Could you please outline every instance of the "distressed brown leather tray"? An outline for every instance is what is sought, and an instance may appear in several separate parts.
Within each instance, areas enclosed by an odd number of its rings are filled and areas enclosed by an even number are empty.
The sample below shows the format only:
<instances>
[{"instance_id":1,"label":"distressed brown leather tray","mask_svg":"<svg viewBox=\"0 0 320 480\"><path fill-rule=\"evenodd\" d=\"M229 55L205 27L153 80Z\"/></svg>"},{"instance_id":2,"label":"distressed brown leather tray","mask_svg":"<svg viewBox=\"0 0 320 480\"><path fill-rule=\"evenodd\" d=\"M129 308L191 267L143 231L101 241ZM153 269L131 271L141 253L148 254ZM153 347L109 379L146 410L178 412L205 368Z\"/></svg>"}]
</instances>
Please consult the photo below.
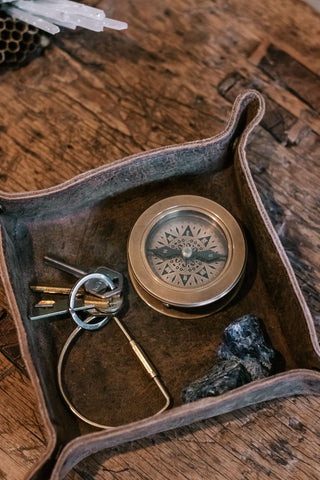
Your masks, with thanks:
<instances>
[{"instance_id":1,"label":"distressed brown leather tray","mask_svg":"<svg viewBox=\"0 0 320 480\"><path fill-rule=\"evenodd\" d=\"M34 192L0 195L1 212L1 274L16 324L23 357L34 385L49 440L46 453L28 479L61 479L83 458L97 451L259 402L289 395L319 392L320 378L320 352L313 323L287 258L258 195L247 164L245 150L248 135L261 119L264 111L263 97L251 89L236 99L228 125L222 133L212 138L159 149L129 157L78 176L56 187ZM202 195L220 203L242 222L246 229L249 248L248 266L246 276L237 298L222 311L208 317L196 320L176 320L151 310L136 294L128 278L126 256L126 245L130 230L138 217L149 206L164 197L184 193ZM42 257L47 254L57 255L72 263L90 267L105 265L122 272L126 278L125 292L127 299L121 318L156 366L173 399L172 409L159 415L152 416L160 407L162 398L133 355L124 338L112 321L99 331L83 333L68 357L64 374L71 398L83 414L95 421L116 426L109 430L95 430L78 420L66 407L58 390L56 370L59 353L67 337L75 325L68 316L59 320L32 322L27 318L34 299L29 290L30 283L73 284L70 276L45 266ZM217 397L181 405L181 389L213 365L224 328L232 321L245 313L253 313L262 319L274 348L281 353L284 360L279 372L266 379L256 381Z\"/></svg>"}]
</instances>

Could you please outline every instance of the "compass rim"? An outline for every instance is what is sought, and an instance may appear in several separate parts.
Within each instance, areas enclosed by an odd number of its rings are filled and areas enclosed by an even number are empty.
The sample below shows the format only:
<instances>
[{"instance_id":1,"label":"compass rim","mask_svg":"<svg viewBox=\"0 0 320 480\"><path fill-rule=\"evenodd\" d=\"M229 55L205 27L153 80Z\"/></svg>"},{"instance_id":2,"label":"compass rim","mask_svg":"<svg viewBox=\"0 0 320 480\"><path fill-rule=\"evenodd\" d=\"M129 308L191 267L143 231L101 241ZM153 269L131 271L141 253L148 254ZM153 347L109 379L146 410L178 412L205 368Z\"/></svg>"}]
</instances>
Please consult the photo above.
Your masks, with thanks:
<instances>
[{"instance_id":1,"label":"compass rim","mask_svg":"<svg viewBox=\"0 0 320 480\"><path fill-rule=\"evenodd\" d=\"M208 305L219 300L229 293L241 279L245 268L246 260L246 242L240 226L232 214L221 205L207 198L193 195L181 195L168 197L153 204L140 215L133 227L128 242L128 261L136 282L150 295L162 302L178 308L194 308ZM152 229L167 216L176 212L191 211L196 214L205 215L211 223L215 222L222 230L227 240L228 256L225 266L218 276L210 282L200 287L188 288L169 284L157 276L149 264L145 251L146 240Z\"/></svg>"}]
</instances>

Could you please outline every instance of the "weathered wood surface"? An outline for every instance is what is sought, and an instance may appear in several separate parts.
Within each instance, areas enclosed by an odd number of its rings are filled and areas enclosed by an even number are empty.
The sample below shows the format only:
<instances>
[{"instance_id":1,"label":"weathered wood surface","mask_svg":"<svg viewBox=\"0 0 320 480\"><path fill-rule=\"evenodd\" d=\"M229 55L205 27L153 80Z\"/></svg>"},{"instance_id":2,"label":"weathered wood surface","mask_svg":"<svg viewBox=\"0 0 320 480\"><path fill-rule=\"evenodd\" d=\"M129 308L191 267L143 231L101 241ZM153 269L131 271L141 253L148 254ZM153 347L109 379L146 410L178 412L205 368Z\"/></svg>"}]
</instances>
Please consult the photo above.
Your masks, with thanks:
<instances>
[{"instance_id":1,"label":"weathered wood surface","mask_svg":"<svg viewBox=\"0 0 320 480\"><path fill-rule=\"evenodd\" d=\"M1 74L0 119L0 189L9 192L38 189L57 184L79 173L133 153L164 145L207 137L221 131L230 112L231 103L242 88L253 87L263 92L267 102L267 114L249 143L248 158L261 196L288 254L316 324L320 333L319 279L320 275L319 234L320 56L320 17L305 4L292 0L251 0L164 0L160 3L143 0L92 1L116 18L128 21L130 30L124 32L66 32L56 37L44 55L18 71L9 71ZM81 463L67 476L68 480L93 479L249 479L320 479L320 398L308 397L283 400L257 406L95 455ZM1 288L0 335L0 479L22 480L45 448L46 440L31 383L25 372L7 302Z\"/></svg>"}]
</instances>

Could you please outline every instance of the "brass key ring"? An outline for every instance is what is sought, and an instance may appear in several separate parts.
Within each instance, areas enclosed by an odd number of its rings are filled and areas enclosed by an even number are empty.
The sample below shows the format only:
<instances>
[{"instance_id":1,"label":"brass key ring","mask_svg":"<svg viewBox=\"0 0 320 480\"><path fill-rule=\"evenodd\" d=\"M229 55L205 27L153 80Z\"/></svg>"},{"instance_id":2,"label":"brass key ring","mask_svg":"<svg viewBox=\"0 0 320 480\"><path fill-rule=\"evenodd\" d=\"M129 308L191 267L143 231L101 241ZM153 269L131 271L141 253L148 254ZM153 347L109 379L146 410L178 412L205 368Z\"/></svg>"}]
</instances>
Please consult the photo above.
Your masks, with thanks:
<instances>
[{"instance_id":1,"label":"brass key ring","mask_svg":"<svg viewBox=\"0 0 320 480\"><path fill-rule=\"evenodd\" d=\"M132 349L146 371L155 383L165 399L165 404L155 415L160 414L168 408L171 402L170 396L161 380L160 380L157 372L144 352L137 342L133 339L121 321L116 317L112 317L126 337L127 338ZM58 385L64 400L73 413L84 422L94 427L104 429L116 428L116 427L100 424L87 418L78 411L67 396L63 387L62 376L62 371L65 357L70 346L79 333L82 331L82 327L78 326L70 335L64 345L59 357L57 369ZM96 317L92 316L85 320L86 326Z\"/></svg>"}]
</instances>

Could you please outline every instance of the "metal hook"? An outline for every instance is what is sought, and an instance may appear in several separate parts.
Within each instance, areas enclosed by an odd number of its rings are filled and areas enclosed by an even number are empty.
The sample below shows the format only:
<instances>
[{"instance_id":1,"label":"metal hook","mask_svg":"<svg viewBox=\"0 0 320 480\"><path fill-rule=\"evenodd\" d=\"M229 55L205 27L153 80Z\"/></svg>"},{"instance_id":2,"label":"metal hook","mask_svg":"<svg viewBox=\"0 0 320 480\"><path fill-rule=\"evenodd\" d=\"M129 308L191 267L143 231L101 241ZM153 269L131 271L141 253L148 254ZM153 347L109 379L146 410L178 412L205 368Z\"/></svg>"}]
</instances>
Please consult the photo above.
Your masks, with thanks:
<instances>
[{"instance_id":1,"label":"metal hook","mask_svg":"<svg viewBox=\"0 0 320 480\"><path fill-rule=\"evenodd\" d=\"M131 336L121 321L116 317L112 317L127 339L133 351L146 371L155 383L165 399L165 404L155 415L160 414L168 408L171 402L170 396L164 385L160 379L157 372L148 358L140 346ZM87 418L76 409L66 394L63 387L62 376L62 370L65 357L69 347L78 334L82 331L82 327L78 326L70 335L65 343L60 355L57 368L58 378L58 383L63 399L74 414L84 422L96 428L106 429L117 428L97 423ZM86 324L91 322L96 317L92 316L85 320Z\"/></svg>"}]
</instances>

